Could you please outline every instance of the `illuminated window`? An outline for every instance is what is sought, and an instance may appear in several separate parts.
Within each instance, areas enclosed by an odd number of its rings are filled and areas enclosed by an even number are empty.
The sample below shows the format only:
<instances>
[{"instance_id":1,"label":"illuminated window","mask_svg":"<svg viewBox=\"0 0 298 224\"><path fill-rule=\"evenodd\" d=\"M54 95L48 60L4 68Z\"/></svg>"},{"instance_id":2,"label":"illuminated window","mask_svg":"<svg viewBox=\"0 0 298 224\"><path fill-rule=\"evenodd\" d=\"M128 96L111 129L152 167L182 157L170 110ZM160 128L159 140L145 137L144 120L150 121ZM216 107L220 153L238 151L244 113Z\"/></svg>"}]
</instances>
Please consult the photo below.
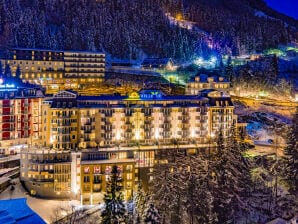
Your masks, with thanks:
<instances>
[{"instance_id":1,"label":"illuminated window","mask_svg":"<svg viewBox=\"0 0 298 224\"><path fill-rule=\"evenodd\" d=\"M127 180L132 180L132 173L128 173L126 176L127 178Z\"/></svg>"}]
</instances>

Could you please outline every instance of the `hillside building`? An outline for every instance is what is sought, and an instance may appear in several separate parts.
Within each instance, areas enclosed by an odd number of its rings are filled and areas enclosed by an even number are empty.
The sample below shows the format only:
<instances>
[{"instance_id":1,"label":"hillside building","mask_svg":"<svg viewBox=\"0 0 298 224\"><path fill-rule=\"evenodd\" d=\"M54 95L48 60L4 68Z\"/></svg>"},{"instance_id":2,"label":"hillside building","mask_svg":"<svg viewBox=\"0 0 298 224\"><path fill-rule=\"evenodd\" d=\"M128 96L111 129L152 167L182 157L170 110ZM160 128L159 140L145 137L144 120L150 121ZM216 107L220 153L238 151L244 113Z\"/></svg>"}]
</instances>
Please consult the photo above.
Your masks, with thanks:
<instances>
[{"instance_id":1,"label":"hillside building","mask_svg":"<svg viewBox=\"0 0 298 224\"><path fill-rule=\"evenodd\" d=\"M144 59L141 65L142 68L147 69L163 69L172 70L174 65L173 60L170 58L148 58Z\"/></svg>"},{"instance_id":2,"label":"hillside building","mask_svg":"<svg viewBox=\"0 0 298 224\"><path fill-rule=\"evenodd\" d=\"M230 87L230 82L228 81L223 77L219 77L215 76L209 77L208 76L204 74L200 74L200 75L195 76L191 81L186 84L186 94L189 95L196 95L200 94L200 92L204 90L213 89L219 92L224 96L228 97L230 95L230 91L231 85Z\"/></svg>"},{"instance_id":3,"label":"hillside building","mask_svg":"<svg viewBox=\"0 0 298 224\"><path fill-rule=\"evenodd\" d=\"M75 51L59 51L39 49L27 49L18 48L10 50L1 56L1 62L4 72L5 66L9 65L11 70L12 76L16 76L18 68L21 73L20 77L23 81L44 86L49 93L57 92L64 89L76 89L87 85L98 84L104 81L105 63L105 54L97 52Z\"/></svg>"}]
</instances>

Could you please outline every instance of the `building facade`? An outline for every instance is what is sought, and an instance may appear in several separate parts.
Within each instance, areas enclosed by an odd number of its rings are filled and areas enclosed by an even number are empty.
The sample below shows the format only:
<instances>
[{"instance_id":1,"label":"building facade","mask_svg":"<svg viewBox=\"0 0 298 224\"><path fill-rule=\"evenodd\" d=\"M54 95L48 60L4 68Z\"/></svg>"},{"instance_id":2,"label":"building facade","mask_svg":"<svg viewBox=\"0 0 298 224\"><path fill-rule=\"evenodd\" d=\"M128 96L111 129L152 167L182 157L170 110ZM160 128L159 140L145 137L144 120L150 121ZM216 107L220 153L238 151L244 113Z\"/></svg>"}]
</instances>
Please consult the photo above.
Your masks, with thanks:
<instances>
[{"instance_id":1,"label":"building facade","mask_svg":"<svg viewBox=\"0 0 298 224\"><path fill-rule=\"evenodd\" d=\"M201 74L196 76L191 80L191 81L186 84L186 94L189 95L196 95L200 94L200 92L204 90L213 89L218 91L222 93L223 96L229 96L230 94L230 82L229 82L223 77L215 77L217 76L211 77L206 76L208 75Z\"/></svg>"},{"instance_id":2,"label":"building facade","mask_svg":"<svg viewBox=\"0 0 298 224\"><path fill-rule=\"evenodd\" d=\"M71 155L69 151L56 151L48 149L29 148L21 151L21 160L20 179L24 184L30 194L36 196L48 198L68 198L72 197L71 190Z\"/></svg>"},{"instance_id":3,"label":"building facade","mask_svg":"<svg viewBox=\"0 0 298 224\"><path fill-rule=\"evenodd\" d=\"M58 150L82 149L87 148L120 145L124 146L136 143L148 145L154 144L158 142L165 145L170 144L173 140L177 140L182 144L187 144L191 141L195 141L199 144L207 144L209 136L216 134L221 129L224 135L227 136L233 122L237 124L237 117L234 113L234 107L229 97L223 97L221 93L217 91L204 92L199 96L166 96L161 91L153 90L144 90L138 93L136 91L128 96L80 96L72 91L62 91L44 101L42 107L42 144Z\"/></svg>"},{"instance_id":4,"label":"building facade","mask_svg":"<svg viewBox=\"0 0 298 224\"><path fill-rule=\"evenodd\" d=\"M135 183L141 180L146 185L150 178L149 174L156 161L156 152L161 149L178 149L183 150L187 153L195 153L200 148L206 149L214 144L210 140L220 129L226 138L234 122L237 126L237 117L234 113L234 107L230 98L223 96L221 92L212 90L201 91L199 95L166 96L163 92L156 90L143 90L132 93L128 96L113 95L91 96L81 96L73 91L61 91L49 98L45 98L41 106L41 122L40 143L44 146L52 149L24 149L21 153L21 179L31 194L51 198L59 197L68 198L72 197L81 200L81 204L98 204L103 198L111 173L112 167L116 165L123 181L122 185L125 199L131 198L133 194Z\"/></svg>"},{"instance_id":5,"label":"building facade","mask_svg":"<svg viewBox=\"0 0 298 224\"><path fill-rule=\"evenodd\" d=\"M44 95L41 89L34 86L8 80L0 78L0 147L6 147L19 144L33 144L37 142L39 138L41 131L41 106Z\"/></svg>"},{"instance_id":6,"label":"building facade","mask_svg":"<svg viewBox=\"0 0 298 224\"><path fill-rule=\"evenodd\" d=\"M103 199L105 191L111 175L112 167L116 165L119 175L122 180L121 184L125 199L130 199L133 195L133 189L137 180L135 174L136 171L135 164L134 154L132 150L120 152L107 149L91 149L79 152L61 151L43 148L30 148L21 151L21 162L20 179L24 184L28 191L31 195L46 198L75 198L82 201L80 203L90 205L97 204Z\"/></svg>"},{"instance_id":7,"label":"building facade","mask_svg":"<svg viewBox=\"0 0 298 224\"><path fill-rule=\"evenodd\" d=\"M81 167L80 171L81 177L80 183L81 199L83 204L97 204L103 200L103 194L106 190L111 175L112 167L116 165L121 179L121 185L124 197L126 200L132 198L136 179L135 174L136 171L135 166L135 160L134 156L133 151L123 151L121 152L107 149L99 150L95 150L82 151L81 158Z\"/></svg>"},{"instance_id":8,"label":"building facade","mask_svg":"<svg viewBox=\"0 0 298 224\"><path fill-rule=\"evenodd\" d=\"M3 71L5 70L5 66L9 65L11 70L12 76L18 75L18 69L21 74L19 74L21 79L29 83L41 85L46 88L49 93L56 92L63 89L73 89L80 88L84 86L103 82L105 69L105 54L97 52L73 51L59 51L39 49L24 49L18 48L16 49L12 49L2 55L1 63L3 67Z\"/></svg>"}]
</instances>

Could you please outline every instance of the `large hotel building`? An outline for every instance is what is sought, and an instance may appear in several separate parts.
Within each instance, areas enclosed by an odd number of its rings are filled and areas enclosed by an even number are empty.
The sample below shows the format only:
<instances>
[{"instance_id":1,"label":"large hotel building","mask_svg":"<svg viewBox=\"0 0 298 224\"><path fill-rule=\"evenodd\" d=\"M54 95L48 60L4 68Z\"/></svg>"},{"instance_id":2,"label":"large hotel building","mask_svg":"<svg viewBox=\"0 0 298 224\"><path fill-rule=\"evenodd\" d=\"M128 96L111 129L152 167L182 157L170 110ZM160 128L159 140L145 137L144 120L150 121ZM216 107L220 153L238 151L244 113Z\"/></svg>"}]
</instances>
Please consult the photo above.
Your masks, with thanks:
<instances>
[{"instance_id":1,"label":"large hotel building","mask_svg":"<svg viewBox=\"0 0 298 224\"><path fill-rule=\"evenodd\" d=\"M87 85L97 84L103 82L105 69L105 54L97 52L73 51L59 51L39 49L27 49L17 48L6 51L1 54L1 62L4 72L5 66L9 65L13 76L15 76L19 67L21 74L21 79L27 82L40 85L46 88L49 93L57 92L64 89L73 89L82 88Z\"/></svg>"},{"instance_id":2,"label":"large hotel building","mask_svg":"<svg viewBox=\"0 0 298 224\"><path fill-rule=\"evenodd\" d=\"M100 146L109 146L117 144L126 145L136 142L143 144L154 144L158 141L161 144L170 144L174 138L185 144L194 140L198 143L202 144L208 142L208 137L222 129L224 136L227 136L232 123L237 121L234 112L234 107L229 97L221 97L220 93L216 91L208 91L202 92L200 96L188 96L184 95L176 96L166 96L161 91L155 90L143 90L138 93L134 92L127 96L104 95L98 96L81 96L72 91L62 91L56 94L51 98L45 99L42 106L42 127L43 133L41 137L43 146L50 146L57 150L70 150L81 149Z\"/></svg>"},{"instance_id":3,"label":"large hotel building","mask_svg":"<svg viewBox=\"0 0 298 224\"><path fill-rule=\"evenodd\" d=\"M157 151L162 148L171 150L176 147L174 141L179 143L179 148L191 151L210 147L210 138L221 129L226 137L233 122L237 123L237 117L234 113L234 107L229 97L223 97L220 92L212 90L204 90L197 96L191 95L169 96L158 90L144 90L132 93L128 96L109 95L93 96L80 96L75 91L61 91L49 98L45 98L41 106L41 124L40 145L47 149L24 150L21 154L21 179L29 190L31 194L43 197L75 197L81 199L82 204L96 204L102 199L112 166L116 164L123 178L124 195L127 199L132 196L134 183L139 180L141 172L148 172L154 165L155 156Z\"/></svg>"}]
</instances>

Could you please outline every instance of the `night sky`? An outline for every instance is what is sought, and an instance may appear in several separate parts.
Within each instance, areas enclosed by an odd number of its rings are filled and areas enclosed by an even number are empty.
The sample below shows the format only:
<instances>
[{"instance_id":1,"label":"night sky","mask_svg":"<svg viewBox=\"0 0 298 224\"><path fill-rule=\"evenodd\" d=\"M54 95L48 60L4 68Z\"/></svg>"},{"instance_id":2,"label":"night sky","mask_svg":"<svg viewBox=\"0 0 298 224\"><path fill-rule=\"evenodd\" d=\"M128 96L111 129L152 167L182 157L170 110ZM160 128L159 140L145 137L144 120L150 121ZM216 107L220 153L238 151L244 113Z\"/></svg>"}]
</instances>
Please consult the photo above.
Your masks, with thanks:
<instances>
[{"instance_id":1,"label":"night sky","mask_svg":"<svg viewBox=\"0 0 298 224\"><path fill-rule=\"evenodd\" d=\"M277 11L281 12L282 13L295 18L298 19L298 0L265 0L269 6Z\"/></svg>"}]
</instances>

